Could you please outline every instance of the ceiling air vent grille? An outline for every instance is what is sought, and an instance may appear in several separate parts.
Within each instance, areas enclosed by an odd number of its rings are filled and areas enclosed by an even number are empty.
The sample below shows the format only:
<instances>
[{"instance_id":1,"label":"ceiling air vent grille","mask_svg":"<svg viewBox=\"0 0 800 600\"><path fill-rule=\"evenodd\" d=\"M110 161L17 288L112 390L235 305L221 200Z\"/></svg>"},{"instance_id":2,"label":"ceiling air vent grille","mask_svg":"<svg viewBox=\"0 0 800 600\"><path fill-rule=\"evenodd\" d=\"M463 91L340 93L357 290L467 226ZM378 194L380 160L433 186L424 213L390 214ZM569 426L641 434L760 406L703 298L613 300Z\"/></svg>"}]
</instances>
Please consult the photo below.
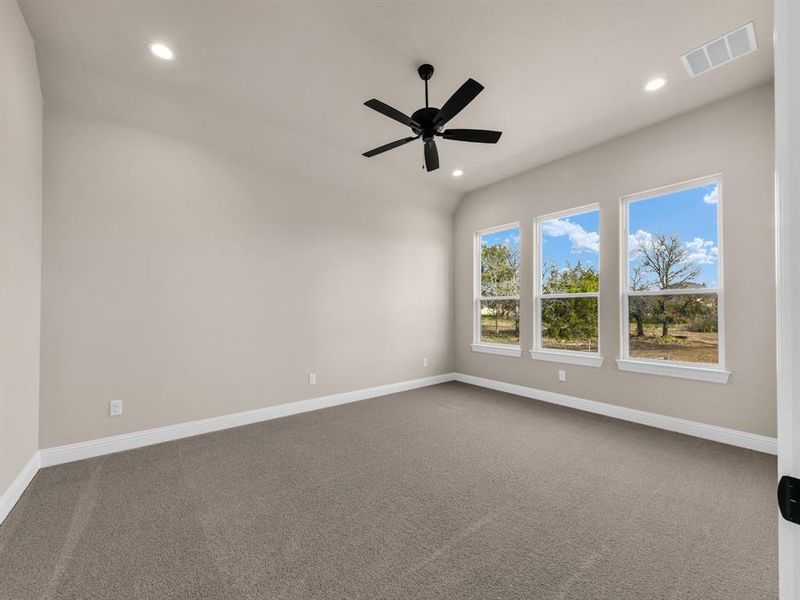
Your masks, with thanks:
<instances>
[{"instance_id":1,"label":"ceiling air vent grille","mask_svg":"<svg viewBox=\"0 0 800 600\"><path fill-rule=\"evenodd\" d=\"M694 77L755 51L757 47L753 23L751 22L708 43L681 56L681 60L690 76Z\"/></svg>"}]
</instances>

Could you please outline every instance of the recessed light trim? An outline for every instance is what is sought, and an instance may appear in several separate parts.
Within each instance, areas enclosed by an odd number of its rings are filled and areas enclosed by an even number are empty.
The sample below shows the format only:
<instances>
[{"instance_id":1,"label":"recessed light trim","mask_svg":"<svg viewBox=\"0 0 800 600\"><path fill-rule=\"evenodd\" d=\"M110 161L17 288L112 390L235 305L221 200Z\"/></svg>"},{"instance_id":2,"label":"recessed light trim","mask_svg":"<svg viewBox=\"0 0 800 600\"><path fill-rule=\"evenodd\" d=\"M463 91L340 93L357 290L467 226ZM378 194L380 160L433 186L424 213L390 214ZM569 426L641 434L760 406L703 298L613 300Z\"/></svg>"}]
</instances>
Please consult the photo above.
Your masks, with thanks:
<instances>
[{"instance_id":1,"label":"recessed light trim","mask_svg":"<svg viewBox=\"0 0 800 600\"><path fill-rule=\"evenodd\" d=\"M644 88L646 92L654 92L664 87L666 83L666 78L657 77L652 79L647 82Z\"/></svg>"},{"instance_id":2,"label":"recessed light trim","mask_svg":"<svg viewBox=\"0 0 800 600\"><path fill-rule=\"evenodd\" d=\"M460 177L463 175L463 171L460 169L456 169L452 172L452 176L455 177Z\"/></svg>"},{"instance_id":3,"label":"recessed light trim","mask_svg":"<svg viewBox=\"0 0 800 600\"><path fill-rule=\"evenodd\" d=\"M160 59L165 60L174 60L174 54L171 48L162 43L158 42L154 42L149 45L149 48L152 54Z\"/></svg>"}]
</instances>

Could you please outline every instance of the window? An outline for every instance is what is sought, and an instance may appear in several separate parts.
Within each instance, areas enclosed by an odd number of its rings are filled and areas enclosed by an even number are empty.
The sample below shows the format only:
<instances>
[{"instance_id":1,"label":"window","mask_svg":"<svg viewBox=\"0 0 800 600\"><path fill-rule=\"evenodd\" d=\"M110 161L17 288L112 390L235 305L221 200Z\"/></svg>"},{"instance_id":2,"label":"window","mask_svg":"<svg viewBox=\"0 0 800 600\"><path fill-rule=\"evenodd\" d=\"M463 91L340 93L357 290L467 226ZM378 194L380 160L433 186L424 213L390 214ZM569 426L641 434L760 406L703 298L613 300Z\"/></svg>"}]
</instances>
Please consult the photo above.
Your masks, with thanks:
<instances>
[{"instance_id":1,"label":"window","mask_svg":"<svg viewBox=\"0 0 800 600\"><path fill-rule=\"evenodd\" d=\"M518 224L510 224L478 232L476 236L476 291L475 308L476 318L474 350L505 355L520 356L519 343L519 302L520 236Z\"/></svg>"},{"instance_id":2,"label":"window","mask_svg":"<svg viewBox=\"0 0 800 600\"><path fill-rule=\"evenodd\" d=\"M722 197L722 183L719 176L714 176L623 198L622 297L622 358L618 362L621 369L691 378L724 383L730 374L724 370L722 268L720 212Z\"/></svg>"},{"instance_id":3,"label":"window","mask_svg":"<svg viewBox=\"0 0 800 600\"><path fill-rule=\"evenodd\" d=\"M534 346L530 353L533 358L591 366L601 366L602 358L599 354L599 209L597 204L538 218L535 223L535 239L534 308L536 316L534 320Z\"/></svg>"}]
</instances>

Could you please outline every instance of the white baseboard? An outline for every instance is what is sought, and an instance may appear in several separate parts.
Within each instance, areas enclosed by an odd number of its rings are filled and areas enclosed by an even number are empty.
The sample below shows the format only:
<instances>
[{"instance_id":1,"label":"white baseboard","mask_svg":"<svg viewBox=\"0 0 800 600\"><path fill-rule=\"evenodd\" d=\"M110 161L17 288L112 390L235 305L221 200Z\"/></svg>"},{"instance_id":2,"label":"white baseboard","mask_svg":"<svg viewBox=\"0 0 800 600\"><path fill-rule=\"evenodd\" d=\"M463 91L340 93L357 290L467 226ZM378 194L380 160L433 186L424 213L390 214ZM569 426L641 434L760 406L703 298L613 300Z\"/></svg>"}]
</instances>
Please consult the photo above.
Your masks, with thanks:
<instances>
[{"instance_id":1,"label":"white baseboard","mask_svg":"<svg viewBox=\"0 0 800 600\"><path fill-rule=\"evenodd\" d=\"M449 373L429 377L325 396L216 417L44 449L34 455L0 498L0 524L21 496L40 467L46 467L179 439L343 404L451 381L457 381L637 423L771 454L777 454L777 440L773 438L585 399L549 391L458 373Z\"/></svg>"},{"instance_id":2,"label":"white baseboard","mask_svg":"<svg viewBox=\"0 0 800 600\"><path fill-rule=\"evenodd\" d=\"M81 442L43 449L41 451L41 466L46 467L127 450L259 422L390 394L446 382L454 380L454 374L449 373L429 377L325 396L215 417Z\"/></svg>"},{"instance_id":3,"label":"white baseboard","mask_svg":"<svg viewBox=\"0 0 800 600\"><path fill-rule=\"evenodd\" d=\"M40 452L36 451L32 456L6 490L0 497L0 525L2 523L20 498L40 468Z\"/></svg>"},{"instance_id":4,"label":"white baseboard","mask_svg":"<svg viewBox=\"0 0 800 600\"><path fill-rule=\"evenodd\" d=\"M576 397L554 392L457 373L449 373L435 376L325 396L216 417L76 443L41 450L41 466L45 467L221 430L390 394L437 384L453 380L509 393L667 430L772 454L778 452L776 439L749 433Z\"/></svg>"},{"instance_id":5,"label":"white baseboard","mask_svg":"<svg viewBox=\"0 0 800 600\"><path fill-rule=\"evenodd\" d=\"M777 439L674 417L666 416L630 408L585 399L554 392L492 380L456 372L454 379L461 382L517 395L611 417L718 442L771 454L777 454Z\"/></svg>"}]
</instances>

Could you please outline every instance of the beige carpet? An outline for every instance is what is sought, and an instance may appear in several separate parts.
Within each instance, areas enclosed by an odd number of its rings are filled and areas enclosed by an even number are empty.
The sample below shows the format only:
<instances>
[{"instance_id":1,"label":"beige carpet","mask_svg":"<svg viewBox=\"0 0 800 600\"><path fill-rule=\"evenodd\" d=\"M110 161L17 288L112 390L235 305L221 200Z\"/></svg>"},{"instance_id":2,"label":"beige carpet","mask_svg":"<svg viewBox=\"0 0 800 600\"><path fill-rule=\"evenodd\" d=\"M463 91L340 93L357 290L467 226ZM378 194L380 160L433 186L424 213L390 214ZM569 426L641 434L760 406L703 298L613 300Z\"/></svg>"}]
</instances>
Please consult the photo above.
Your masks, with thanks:
<instances>
[{"instance_id":1,"label":"beige carpet","mask_svg":"<svg viewBox=\"0 0 800 600\"><path fill-rule=\"evenodd\" d=\"M456 383L432 387L42 470L0 529L0 599L358 599L771 600L777 597L777 521L774 498L776 463L773 457Z\"/></svg>"}]
</instances>

